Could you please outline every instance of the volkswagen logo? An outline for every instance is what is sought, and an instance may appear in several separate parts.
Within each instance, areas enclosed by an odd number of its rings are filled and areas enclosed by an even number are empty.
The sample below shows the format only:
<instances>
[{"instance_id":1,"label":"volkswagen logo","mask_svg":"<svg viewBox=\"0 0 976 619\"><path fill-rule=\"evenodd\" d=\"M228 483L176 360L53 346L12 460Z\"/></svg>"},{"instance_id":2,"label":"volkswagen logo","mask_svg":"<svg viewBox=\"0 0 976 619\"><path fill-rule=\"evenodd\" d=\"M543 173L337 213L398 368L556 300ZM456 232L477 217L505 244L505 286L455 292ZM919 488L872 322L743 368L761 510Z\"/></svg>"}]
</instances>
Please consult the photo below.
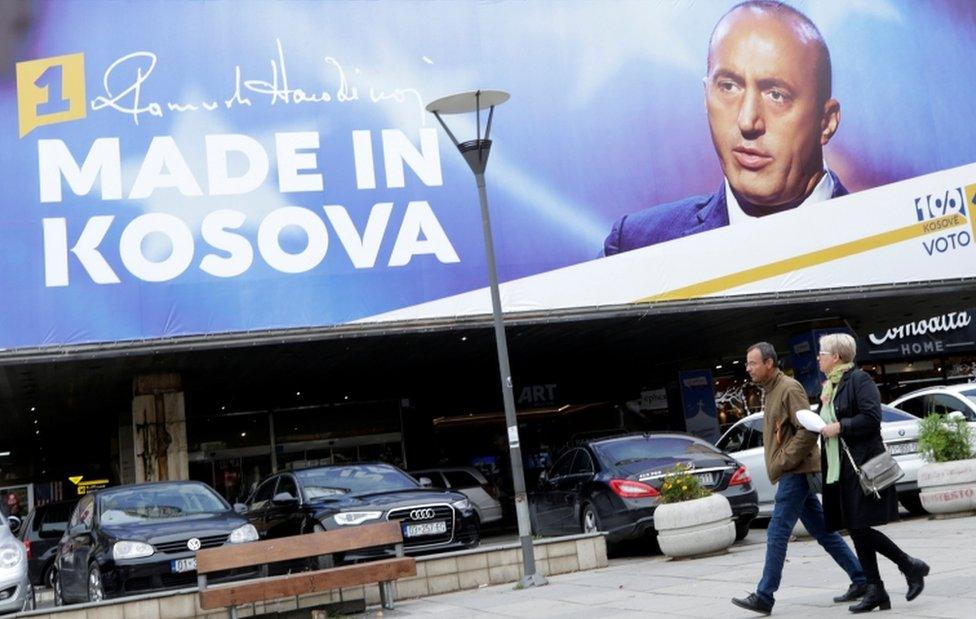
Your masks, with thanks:
<instances>
[{"instance_id":1,"label":"volkswagen logo","mask_svg":"<svg viewBox=\"0 0 976 619\"><path fill-rule=\"evenodd\" d=\"M192 538L187 541L187 548L192 551L198 551L201 547L201 541L197 538Z\"/></svg>"},{"instance_id":2,"label":"volkswagen logo","mask_svg":"<svg viewBox=\"0 0 976 619\"><path fill-rule=\"evenodd\" d=\"M411 511L409 515L411 520L424 520L431 519L435 517L435 510L432 508L424 508L420 509L415 509Z\"/></svg>"}]
</instances>

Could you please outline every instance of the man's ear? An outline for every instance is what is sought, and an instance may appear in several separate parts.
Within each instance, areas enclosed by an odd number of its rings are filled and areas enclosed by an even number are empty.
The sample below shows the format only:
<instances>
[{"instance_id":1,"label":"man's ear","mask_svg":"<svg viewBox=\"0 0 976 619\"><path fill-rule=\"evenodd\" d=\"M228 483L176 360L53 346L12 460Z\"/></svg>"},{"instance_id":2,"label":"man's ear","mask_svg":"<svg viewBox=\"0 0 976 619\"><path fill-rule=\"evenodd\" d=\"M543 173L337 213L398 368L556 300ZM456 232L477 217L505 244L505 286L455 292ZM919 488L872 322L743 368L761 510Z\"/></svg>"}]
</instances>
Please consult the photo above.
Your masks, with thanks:
<instances>
[{"instance_id":1,"label":"man's ear","mask_svg":"<svg viewBox=\"0 0 976 619\"><path fill-rule=\"evenodd\" d=\"M839 126L841 117L840 106L839 102L834 99L828 99L823 105L823 112L821 122L821 136L820 140L822 146L827 145L836 132Z\"/></svg>"}]
</instances>

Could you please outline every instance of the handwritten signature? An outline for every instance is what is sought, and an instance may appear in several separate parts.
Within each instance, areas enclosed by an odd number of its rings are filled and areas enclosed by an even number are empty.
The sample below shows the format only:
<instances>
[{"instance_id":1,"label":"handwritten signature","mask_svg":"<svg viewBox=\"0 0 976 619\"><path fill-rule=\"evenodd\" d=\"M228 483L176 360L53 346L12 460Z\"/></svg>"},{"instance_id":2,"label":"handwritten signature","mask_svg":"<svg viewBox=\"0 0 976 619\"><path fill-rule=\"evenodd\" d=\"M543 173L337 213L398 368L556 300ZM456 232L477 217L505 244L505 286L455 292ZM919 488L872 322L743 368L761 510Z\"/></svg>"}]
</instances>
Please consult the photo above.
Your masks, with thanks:
<instances>
[{"instance_id":1,"label":"handwritten signature","mask_svg":"<svg viewBox=\"0 0 976 619\"><path fill-rule=\"evenodd\" d=\"M338 85L334 90L324 89L313 91L290 86L284 50L280 40L276 40L277 58L270 61L270 80L245 79L240 66L235 66L234 91L230 97L221 101L207 100L196 102L175 102L143 101L143 86L156 68L158 60L156 54L148 51L135 52L119 58L108 67L103 75L102 84L105 93L91 100L91 110L96 111L108 108L131 116L137 126L144 115L163 117L165 113L210 112L223 107L229 110L235 106L254 106L250 95L261 95L254 100L272 105L285 105L347 103L361 100L358 87L350 85L346 72L339 61L328 55L322 61L335 75ZM420 92L414 88L398 88L388 91L368 87L368 101L374 104L387 101L416 103L421 124L427 124ZM111 84L126 84L122 90L115 92Z\"/></svg>"}]
</instances>

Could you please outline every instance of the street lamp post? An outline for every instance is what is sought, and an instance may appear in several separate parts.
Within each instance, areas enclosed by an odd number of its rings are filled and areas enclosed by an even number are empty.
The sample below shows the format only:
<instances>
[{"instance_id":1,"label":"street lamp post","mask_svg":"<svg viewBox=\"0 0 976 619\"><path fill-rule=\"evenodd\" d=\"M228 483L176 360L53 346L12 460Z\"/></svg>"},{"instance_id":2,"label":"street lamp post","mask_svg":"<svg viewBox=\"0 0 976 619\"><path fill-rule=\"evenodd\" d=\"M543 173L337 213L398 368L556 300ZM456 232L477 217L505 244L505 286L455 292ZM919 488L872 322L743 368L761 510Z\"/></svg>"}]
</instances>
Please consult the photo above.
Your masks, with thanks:
<instances>
[{"instance_id":1,"label":"street lamp post","mask_svg":"<svg viewBox=\"0 0 976 619\"><path fill-rule=\"evenodd\" d=\"M524 475L506 337L503 319L495 257L489 215L485 176L491 142L489 138L494 109L509 99L509 93L495 90L480 90L443 97L427 105L426 109L434 115L473 171L478 189L488 270L494 327L514 487L519 535L523 562L523 575L519 585L523 587L538 586L547 584L545 577L536 570ZM477 138L460 144L443 120L442 115L471 113L476 113ZM488 113L485 135L481 138L481 111L487 107Z\"/></svg>"}]
</instances>

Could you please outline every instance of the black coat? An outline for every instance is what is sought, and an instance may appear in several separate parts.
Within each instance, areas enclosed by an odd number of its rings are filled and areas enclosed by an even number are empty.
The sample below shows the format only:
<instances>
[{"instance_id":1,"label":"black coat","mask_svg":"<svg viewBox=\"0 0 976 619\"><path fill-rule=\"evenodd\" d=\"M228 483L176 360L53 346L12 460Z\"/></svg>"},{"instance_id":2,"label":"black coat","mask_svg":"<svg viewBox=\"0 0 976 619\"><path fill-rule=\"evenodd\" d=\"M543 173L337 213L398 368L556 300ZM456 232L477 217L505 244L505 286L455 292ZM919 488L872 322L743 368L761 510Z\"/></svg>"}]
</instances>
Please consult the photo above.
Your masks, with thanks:
<instances>
[{"instance_id":1,"label":"black coat","mask_svg":"<svg viewBox=\"0 0 976 619\"><path fill-rule=\"evenodd\" d=\"M881 417L881 404L879 391L870 375L859 369L855 368L845 373L838 386L834 402L835 413L841 425L841 434L858 466L886 450L880 433ZM840 450L841 472L839 482L823 485L823 506L828 530L853 529L881 525L898 519L898 505L895 487L890 487L880 492L880 500L873 495L864 495L856 474L842 446ZM825 483L827 473L826 448L822 449L822 470Z\"/></svg>"}]
</instances>

